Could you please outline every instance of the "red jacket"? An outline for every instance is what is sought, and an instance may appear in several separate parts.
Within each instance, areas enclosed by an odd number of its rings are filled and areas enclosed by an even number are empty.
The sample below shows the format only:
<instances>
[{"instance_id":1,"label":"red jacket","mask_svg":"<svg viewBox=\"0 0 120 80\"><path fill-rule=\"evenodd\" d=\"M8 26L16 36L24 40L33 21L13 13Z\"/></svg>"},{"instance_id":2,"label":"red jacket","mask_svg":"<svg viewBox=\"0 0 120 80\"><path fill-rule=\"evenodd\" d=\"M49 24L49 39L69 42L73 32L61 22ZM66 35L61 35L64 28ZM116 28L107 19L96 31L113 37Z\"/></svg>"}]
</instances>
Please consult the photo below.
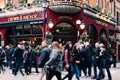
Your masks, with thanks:
<instances>
[{"instance_id":1,"label":"red jacket","mask_svg":"<svg viewBox=\"0 0 120 80\"><path fill-rule=\"evenodd\" d=\"M65 64L69 64L69 63L73 62L72 51L68 52L67 48L64 52L64 58Z\"/></svg>"}]
</instances>

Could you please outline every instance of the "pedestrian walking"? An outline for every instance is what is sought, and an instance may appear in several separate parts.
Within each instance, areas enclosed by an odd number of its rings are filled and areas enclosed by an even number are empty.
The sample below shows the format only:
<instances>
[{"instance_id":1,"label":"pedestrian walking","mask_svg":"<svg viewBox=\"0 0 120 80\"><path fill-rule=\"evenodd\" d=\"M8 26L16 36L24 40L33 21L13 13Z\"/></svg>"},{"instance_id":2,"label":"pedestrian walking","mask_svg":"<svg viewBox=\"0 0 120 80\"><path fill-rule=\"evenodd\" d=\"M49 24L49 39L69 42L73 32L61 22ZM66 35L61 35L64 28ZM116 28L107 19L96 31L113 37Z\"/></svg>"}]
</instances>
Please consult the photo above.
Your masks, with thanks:
<instances>
[{"instance_id":1,"label":"pedestrian walking","mask_svg":"<svg viewBox=\"0 0 120 80\"><path fill-rule=\"evenodd\" d=\"M40 67L40 72L41 76L40 74L40 80L42 80L45 74L44 68L45 64L49 59L51 51L51 50L52 49L48 48L48 44L46 40L44 40L44 42L43 40L41 44L42 48L40 51L40 55L38 63L38 67Z\"/></svg>"},{"instance_id":2,"label":"pedestrian walking","mask_svg":"<svg viewBox=\"0 0 120 80\"><path fill-rule=\"evenodd\" d=\"M104 70L106 70L108 75L108 80L112 80L112 78L109 68L110 67L109 62L109 55L106 50L104 45L102 44L100 44L100 51L101 49L100 56L101 61L100 64L100 70L98 76L96 80L99 80L104 79L105 75L104 72ZM103 73L104 75L102 75Z\"/></svg>"},{"instance_id":3,"label":"pedestrian walking","mask_svg":"<svg viewBox=\"0 0 120 80\"><path fill-rule=\"evenodd\" d=\"M86 68L87 72L87 76L91 76L91 72L92 62L92 56L94 53L93 49L89 42L86 42L85 44L85 48L87 51L87 56L86 54L87 58L86 62L87 60L86 64L87 62L87 70Z\"/></svg>"},{"instance_id":4,"label":"pedestrian walking","mask_svg":"<svg viewBox=\"0 0 120 80\"><path fill-rule=\"evenodd\" d=\"M61 47L60 47L58 42L54 41L56 42L53 42L51 46L52 48L51 54L50 55L50 59L46 62L45 66L46 74L46 80L51 80L54 75L57 77L57 80L61 80L61 76L62 66L62 59L63 55L61 49Z\"/></svg>"},{"instance_id":5,"label":"pedestrian walking","mask_svg":"<svg viewBox=\"0 0 120 80\"><path fill-rule=\"evenodd\" d=\"M85 77L87 74L87 70L86 72L87 64L87 55L86 57L87 53L87 49L85 49L85 45L84 44L80 44L80 53L79 51L80 57L80 67L79 65L80 69L80 74L82 70L84 74ZM81 74L80 75L81 77Z\"/></svg>"},{"instance_id":6,"label":"pedestrian walking","mask_svg":"<svg viewBox=\"0 0 120 80\"><path fill-rule=\"evenodd\" d=\"M16 49L15 50L14 56L13 57L16 63L16 65L14 75L16 76L18 71L20 71L23 77L24 75L24 74L22 70L23 64L23 60L24 48L24 44L23 43L19 43ZM13 61L13 63L14 63L14 62Z\"/></svg>"},{"instance_id":7,"label":"pedestrian walking","mask_svg":"<svg viewBox=\"0 0 120 80\"><path fill-rule=\"evenodd\" d=\"M30 60L30 72L29 70L30 74L32 71L32 67L34 67L36 71L37 74L38 72L37 59L37 54L33 48L33 45L31 45L29 46L30 52L30 58L29 56Z\"/></svg>"},{"instance_id":8,"label":"pedestrian walking","mask_svg":"<svg viewBox=\"0 0 120 80\"><path fill-rule=\"evenodd\" d=\"M96 79L97 77L97 67L99 70L100 57L100 50L99 43L95 43L95 49L96 47L95 52L93 59L93 67L94 73L93 71L94 75L92 78L92 79Z\"/></svg>"},{"instance_id":9,"label":"pedestrian walking","mask_svg":"<svg viewBox=\"0 0 120 80\"><path fill-rule=\"evenodd\" d=\"M73 73L71 67L72 66L71 63L73 62L72 49L73 48L72 43L68 42L67 42L64 49L64 57L65 67L68 73L68 74L63 77L62 80L66 79L67 78L69 79L67 80L72 80L72 75Z\"/></svg>"},{"instance_id":10,"label":"pedestrian walking","mask_svg":"<svg viewBox=\"0 0 120 80\"><path fill-rule=\"evenodd\" d=\"M10 52L10 48L8 44L5 48L5 50L6 56L5 54L6 58L6 64L5 62L6 67L10 67L11 64L10 59L11 57Z\"/></svg>"},{"instance_id":11,"label":"pedestrian walking","mask_svg":"<svg viewBox=\"0 0 120 80\"><path fill-rule=\"evenodd\" d=\"M76 75L76 79L79 80L80 80L80 74L81 74L79 69L81 68L77 67L80 65L80 52L79 54L80 50L80 45L77 43L76 43L73 48L72 52L73 62L71 63L72 67L71 65L72 74L72 78L75 73Z\"/></svg>"},{"instance_id":12,"label":"pedestrian walking","mask_svg":"<svg viewBox=\"0 0 120 80\"><path fill-rule=\"evenodd\" d=\"M3 73L5 71L4 66L5 54L5 53L4 49L0 46L0 74L2 70Z\"/></svg>"},{"instance_id":13,"label":"pedestrian walking","mask_svg":"<svg viewBox=\"0 0 120 80\"><path fill-rule=\"evenodd\" d=\"M24 64L25 72L28 76L30 73L30 63L31 65L30 60L30 55L29 46L27 45L26 44L23 56L24 60L23 59Z\"/></svg>"}]
</instances>

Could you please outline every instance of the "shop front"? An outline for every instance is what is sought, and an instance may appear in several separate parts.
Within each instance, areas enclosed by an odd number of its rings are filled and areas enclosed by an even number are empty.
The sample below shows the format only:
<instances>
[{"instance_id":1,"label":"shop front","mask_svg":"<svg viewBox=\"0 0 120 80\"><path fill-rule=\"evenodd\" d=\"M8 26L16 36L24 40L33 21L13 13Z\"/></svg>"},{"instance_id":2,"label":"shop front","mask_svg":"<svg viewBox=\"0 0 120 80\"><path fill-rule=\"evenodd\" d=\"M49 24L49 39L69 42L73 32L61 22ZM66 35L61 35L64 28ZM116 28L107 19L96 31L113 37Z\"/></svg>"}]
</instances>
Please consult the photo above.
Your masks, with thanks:
<instances>
[{"instance_id":1,"label":"shop front","mask_svg":"<svg viewBox=\"0 0 120 80\"><path fill-rule=\"evenodd\" d=\"M108 21L104 20L104 17L103 19L98 17L97 18L95 13L94 16L86 12L85 9L80 9L79 12L75 13L66 12L66 15L64 12L60 13L59 10L57 14L53 9L52 11L50 7L48 10L47 8L47 15L49 15L47 19L47 25L48 23L47 30L51 32L53 36L53 41L56 40L62 43L64 43L68 41L70 41L74 43L81 39L84 39L82 40L90 42L93 47L96 42L104 43L107 49L110 48L114 49L115 47L114 42L115 44L115 35L114 37L115 31L115 25L112 21ZM49 25L49 23L51 20L54 25L51 28Z\"/></svg>"},{"instance_id":2,"label":"shop front","mask_svg":"<svg viewBox=\"0 0 120 80\"><path fill-rule=\"evenodd\" d=\"M4 46L8 44L11 44L15 46L19 43L17 42L24 41L29 44L39 45L41 42L43 38L43 35L42 34L44 33L42 28L44 27L42 27L43 21L43 14L41 13L34 13L32 14L28 14L20 15L9 17L1 18L0 21L0 29L1 35L0 33L1 37L0 35L1 39L0 38L1 42L1 46Z\"/></svg>"}]
</instances>

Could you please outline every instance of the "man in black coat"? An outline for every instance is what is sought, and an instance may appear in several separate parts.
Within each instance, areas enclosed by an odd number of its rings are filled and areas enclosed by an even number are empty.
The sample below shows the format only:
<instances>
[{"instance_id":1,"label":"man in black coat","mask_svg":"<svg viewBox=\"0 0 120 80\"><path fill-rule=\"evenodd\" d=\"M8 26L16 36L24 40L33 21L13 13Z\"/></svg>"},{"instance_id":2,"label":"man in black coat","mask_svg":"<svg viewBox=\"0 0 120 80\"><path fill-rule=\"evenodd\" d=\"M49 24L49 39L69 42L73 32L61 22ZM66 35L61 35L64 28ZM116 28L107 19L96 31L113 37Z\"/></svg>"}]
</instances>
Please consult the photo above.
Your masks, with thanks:
<instances>
[{"instance_id":1,"label":"man in black coat","mask_svg":"<svg viewBox=\"0 0 120 80\"><path fill-rule=\"evenodd\" d=\"M31 65L30 59L30 55L29 46L27 46L29 45L25 46L25 48L23 56L24 60L23 59L24 64L25 72L28 76L30 73L30 63Z\"/></svg>"},{"instance_id":2,"label":"man in black coat","mask_svg":"<svg viewBox=\"0 0 120 80\"><path fill-rule=\"evenodd\" d=\"M33 48L33 45L30 45L29 49L30 47L30 63L31 61L30 68L30 74L31 72L32 66L35 67L36 71L37 74L38 72L37 61L36 56L37 58L37 54Z\"/></svg>"},{"instance_id":3,"label":"man in black coat","mask_svg":"<svg viewBox=\"0 0 120 80\"><path fill-rule=\"evenodd\" d=\"M92 79L96 79L97 77L97 66L99 69L100 57L99 59L100 55L99 57L100 51L99 43L95 43L95 49L96 47L95 52L93 59L93 63L94 75L92 78Z\"/></svg>"},{"instance_id":4,"label":"man in black coat","mask_svg":"<svg viewBox=\"0 0 120 80\"><path fill-rule=\"evenodd\" d=\"M14 56L13 57L16 63L16 67L15 69L14 76L15 74L16 76L19 69L22 75L23 77L24 75L22 69L23 63L23 59L24 49L24 45L25 44L21 43L19 44L17 45L19 46L15 49Z\"/></svg>"},{"instance_id":5,"label":"man in black coat","mask_svg":"<svg viewBox=\"0 0 120 80\"><path fill-rule=\"evenodd\" d=\"M105 72L103 70L105 69L107 72L108 76L108 80L112 80L112 78L109 68L109 55L105 49L105 46L102 44L100 44L100 51L101 49L100 56L101 61L100 64L100 70L98 76L99 77L95 80L100 80L104 78L105 76L106 75L102 76L102 74Z\"/></svg>"},{"instance_id":6,"label":"man in black coat","mask_svg":"<svg viewBox=\"0 0 120 80\"><path fill-rule=\"evenodd\" d=\"M52 50L48 48L48 45L46 40L42 41L42 45L41 43L42 48L40 52L40 57L38 63L38 67L42 68L41 69L41 75L40 80L42 80L44 76L45 73L43 68L44 68L45 63L49 60L51 51Z\"/></svg>"},{"instance_id":7,"label":"man in black coat","mask_svg":"<svg viewBox=\"0 0 120 80\"><path fill-rule=\"evenodd\" d=\"M80 58L80 73L81 75L81 71L82 69L85 76L87 75L87 70L86 72L87 66L87 54L88 50L86 49L84 44L80 44L80 50L79 54Z\"/></svg>"},{"instance_id":8,"label":"man in black coat","mask_svg":"<svg viewBox=\"0 0 120 80\"><path fill-rule=\"evenodd\" d=\"M85 45L86 47L85 48L87 51L87 56L86 54L87 58L87 66L88 72L87 70L88 76L91 76L91 72L92 60L92 56L94 53L93 49L89 42L86 42Z\"/></svg>"},{"instance_id":9,"label":"man in black coat","mask_svg":"<svg viewBox=\"0 0 120 80\"><path fill-rule=\"evenodd\" d=\"M8 44L5 48L6 57L7 63L6 61L6 66L9 67L11 66L11 62L10 59L11 57L9 45Z\"/></svg>"},{"instance_id":10,"label":"man in black coat","mask_svg":"<svg viewBox=\"0 0 120 80\"><path fill-rule=\"evenodd\" d=\"M0 46L0 74L2 70L4 73L5 69L3 68L5 57L5 53L4 49Z\"/></svg>"}]
</instances>

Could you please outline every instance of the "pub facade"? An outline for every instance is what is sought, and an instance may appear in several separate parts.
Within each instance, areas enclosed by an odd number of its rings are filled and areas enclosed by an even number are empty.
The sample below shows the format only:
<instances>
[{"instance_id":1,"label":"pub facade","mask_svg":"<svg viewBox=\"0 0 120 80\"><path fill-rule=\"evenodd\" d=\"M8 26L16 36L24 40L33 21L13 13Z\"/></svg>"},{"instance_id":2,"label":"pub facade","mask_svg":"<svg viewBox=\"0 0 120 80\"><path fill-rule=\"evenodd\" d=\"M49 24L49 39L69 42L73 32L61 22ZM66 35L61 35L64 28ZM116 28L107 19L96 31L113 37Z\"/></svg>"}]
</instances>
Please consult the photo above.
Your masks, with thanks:
<instances>
[{"instance_id":1,"label":"pub facade","mask_svg":"<svg viewBox=\"0 0 120 80\"><path fill-rule=\"evenodd\" d=\"M105 44L106 46L106 48L114 48L115 46L114 42L115 42L114 38L115 30L114 10L114 1L104 0L106 1L100 0L79 0L81 1L73 0L50 0L49 2L49 6L43 9L41 5L31 5L33 4L32 1L37 1L35 0L29 0L25 2L28 5L21 9L22 8L20 8L13 10L8 10L4 12L4 11L0 13L0 31L1 39L0 37L1 43L1 45L4 46L8 44L12 44L15 45L20 41L25 41L31 44L40 44L43 39L44 39L47 32L49 32L53 35L52 40L53 41L57 40L58 41L63 44L67 42L67 41L71 41L74 43L82 39L86 41L89 41L94 47L94 43L97 42L101 42ZM37 2L40 4L40 1ZM14 0L16 1L18 0Z\"/></svg>"}]
</instances>

